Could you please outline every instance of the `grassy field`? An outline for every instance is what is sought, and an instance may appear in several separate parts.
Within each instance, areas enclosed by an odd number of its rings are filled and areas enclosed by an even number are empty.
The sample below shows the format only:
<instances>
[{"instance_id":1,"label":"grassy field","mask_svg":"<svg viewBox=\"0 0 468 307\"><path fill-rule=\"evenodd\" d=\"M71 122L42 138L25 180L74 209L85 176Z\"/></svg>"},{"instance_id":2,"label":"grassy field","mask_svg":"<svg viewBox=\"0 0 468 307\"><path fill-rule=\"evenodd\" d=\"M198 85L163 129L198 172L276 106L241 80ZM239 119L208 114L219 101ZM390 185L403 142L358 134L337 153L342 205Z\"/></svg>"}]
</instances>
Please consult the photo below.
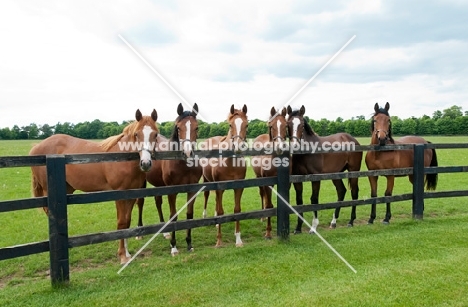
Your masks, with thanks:
<instances>
[{"instance_id":1,"label":"grassy field","mask_svg":"<svg viewBox=\"0 0 468 307\"><path fill-rule=\"evenodd\" d=\"M393 203L391 224L387 226L377 223L371 226L365 225L371 210L369 206L358 207L355 228L346 228L351 209L343 208L336 230L327 229L333 211L321 211L318 231L357 271L356 275L321 242L317 236L304 234L291 237L287 242L263 239L265 224L258 220L240 222L244 248L236 248L233 224L223 224L223 248L214 248L216 233L214 226L195 229L192 234L195 252L187 254L185 247L184 232L178 232L179 257L170 257L169 241L159 236L118 276L120 266L116 257L117 241L71 249L71 285L62 289L51 289L48 274L48 253L0 262L0 306L7 306L76 306L89 305L112 306L122 305L149 306L265 306L333 306L467 306L468 302L465 290L468 286L468 198L427 199L424 221L411 220L411 202ZM0 248L47 239L47 219L42 211L34 209L1 214ZM111 202L89 205L69 206L69 233L73 235L112 230L116 228L115 206ZM30 197L30 168L0 169L0 200L24 198ZM468 174L440 174L437 191L468 189ZM438 157L440 166L468 165L467 150L438 150ZM33 141L0 141L0 156L27 155ZM260 209L260 202L257 188L244 190L243 211ZM336 197L332 182L322 182L320 202L334 201ZM145 225L156 222L157 216L153 200L147 198L144 217ZM409 193L412 187L406 178L397 178L394 194ZM467 137L427 137L432 143L450 143L467 142ZM369 186L366 178L360 178L360 198L370 197ZM135 253L151 237L147 236L143 241L129 240L130 253ZM232 191L226 191L225 212L232 212L233 204ZM196 200L196 219L202 216L203 197ZM377 216L380 221L385 213L385 205L378 205ZM380 178L379 195L383 194L386 179ZM214 195L211 195L209 213L214 212ZM305 202L310 196L310 184L304 194ZM185 195L180 195L178 201L181 206L185 201ZM291 215L291 227L295 226L296 218ZM369 144L369 139L362 138L360 144ZM249 169L247 176L253 178L253 172ZM310 222L312 214L307 212L306 217ZM295 201L291 192L291 203Z\"/></svg>"}]
</instances>

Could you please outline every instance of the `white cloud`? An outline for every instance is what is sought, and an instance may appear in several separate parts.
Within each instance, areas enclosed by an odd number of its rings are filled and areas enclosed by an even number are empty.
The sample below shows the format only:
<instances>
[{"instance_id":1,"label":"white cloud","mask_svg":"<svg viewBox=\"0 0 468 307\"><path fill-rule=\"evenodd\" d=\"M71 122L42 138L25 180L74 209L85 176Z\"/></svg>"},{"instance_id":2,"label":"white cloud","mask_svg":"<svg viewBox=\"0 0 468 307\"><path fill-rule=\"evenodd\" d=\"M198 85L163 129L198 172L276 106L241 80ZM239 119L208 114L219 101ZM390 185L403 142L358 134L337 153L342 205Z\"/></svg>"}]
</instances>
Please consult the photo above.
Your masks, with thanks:
<instances>
[{"instance_id":1,"label":"white cloud","mask_svg":"<svg viewBox=\"0 0 468 307\"><path fill-rule=\"evenodd\" d=\"M3 46L0 50L0 127L46 123L91 121L97 118L104 121L120 121L133 118L136 108L147 114L156 107L161 121L174 120L179 99L117 36L122 34L185 99L199 104L201 114L209 121L218 122L224 120L231 104L248 105L249 118L267 119L271 106L281 106L355 33L358 37L294 101L294 105L305 104L308 117L333 119L371 114L373 103L390 101L393 114L401 117L427 115L455 104L467 109L467 37L456 21L458 4L443 5L436 2L427 6L446 11L439 12L444 23L433 22L435 13L426 8L418 13L409 4L398 11L386 1L358 1L329 4L294 1L263 2L232 1L228 2L142 1L137 2L49 1L39 3L6 1L0 3L0 35ZM423 26L414 27L414 19ZM435 39L427 39L432 30ZM450 21L450 14L455 14L454 21Z\"/></svg>"}]
</instances>

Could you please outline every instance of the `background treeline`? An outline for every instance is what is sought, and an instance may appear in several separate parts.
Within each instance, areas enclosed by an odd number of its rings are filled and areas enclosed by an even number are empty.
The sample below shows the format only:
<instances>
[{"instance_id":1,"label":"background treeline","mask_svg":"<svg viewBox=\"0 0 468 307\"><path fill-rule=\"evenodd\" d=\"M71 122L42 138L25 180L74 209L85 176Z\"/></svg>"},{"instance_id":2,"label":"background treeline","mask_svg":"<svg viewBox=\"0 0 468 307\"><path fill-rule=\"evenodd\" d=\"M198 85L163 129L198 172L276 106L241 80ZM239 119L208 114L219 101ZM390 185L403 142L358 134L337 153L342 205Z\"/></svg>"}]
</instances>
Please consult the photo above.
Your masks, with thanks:
<instances>
[{"instance_id":1,"label":"background treeline","mask_svg":"<svg viewBox=\"0 0 468 307\"><path fill-rule=\"evenodd\" d=\"M91 122L85 122L74 124L68 122L56 124L52 126L47 124L39 125L32 123L27 126L20 127L16 125L11 128L0 128L0 139L8 140L21 139L43 139L55 134L66 134L85 139L103 139L121 132L128 122L103 122L97 119ZM455 105L442 111L436 111L430 116L425 115L419 118L414 117L403 119L392 115L392 127L394 135L468 135L468 111L463 112L461 107ZM370 120L362 115L346 120L340 117L335 120L322 119L317 120L306 118L317 133L323 136L341 132L346 132L357 137L370 136ZM199 138L206 138L218 135L226 135L229 127L228 122L214 123L206 123L199 120ZM249 122L248 137L252 138L267 132L267 123L262 120L254 119ZM164 136L170 137L173 127L173 122L161 122L160 131Z\"/></svg>"}]
</instances>

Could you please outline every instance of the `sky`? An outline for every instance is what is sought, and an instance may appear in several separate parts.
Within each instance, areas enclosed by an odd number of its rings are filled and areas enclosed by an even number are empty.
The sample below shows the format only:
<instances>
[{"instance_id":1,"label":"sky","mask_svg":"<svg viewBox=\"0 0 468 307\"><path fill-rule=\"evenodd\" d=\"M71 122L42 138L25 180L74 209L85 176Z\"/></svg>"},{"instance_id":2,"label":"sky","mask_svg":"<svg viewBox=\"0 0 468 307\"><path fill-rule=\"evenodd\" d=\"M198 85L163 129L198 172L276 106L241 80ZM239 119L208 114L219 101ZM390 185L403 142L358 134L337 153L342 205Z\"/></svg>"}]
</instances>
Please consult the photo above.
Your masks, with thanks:
<instances>
[{"instance_id":1,"label":"sky","mask_svg":"<svg viewBox=\"0 0 468 307\"><path fill-rule=\"evenodd\" d=\"M0 1L0 127L26 126L32 123L53 125L59 122L75 123L95 120L120 122L133 119L138 108L146 116L155 108L158 113L158 122L171 121L177 117L177 105L182 102L187 108L197 102L201 119L209 123L224 121L232 104L239 108L247 104L249 119L268 120L271 107L280 108L288 104L295 108L305 105L305 114L313 119L348 119L362 115L370 118L375 103L390 102L390 114L401 118L418 117L456 105L468 112L468 24L462 17L468 15L468 1L438 1L241 1L23 1Z\"/></svg>"}]
</instances>

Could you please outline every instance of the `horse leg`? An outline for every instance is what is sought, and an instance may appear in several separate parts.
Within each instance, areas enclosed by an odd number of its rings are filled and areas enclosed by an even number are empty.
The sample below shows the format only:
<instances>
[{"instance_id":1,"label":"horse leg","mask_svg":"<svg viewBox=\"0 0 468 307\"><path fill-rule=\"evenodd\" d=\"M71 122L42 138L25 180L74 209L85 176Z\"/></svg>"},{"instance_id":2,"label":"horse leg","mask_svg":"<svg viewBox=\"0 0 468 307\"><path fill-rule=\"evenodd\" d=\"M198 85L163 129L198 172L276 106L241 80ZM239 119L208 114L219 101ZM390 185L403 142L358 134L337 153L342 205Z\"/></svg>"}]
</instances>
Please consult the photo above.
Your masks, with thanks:
<instances>
[{"instance_id":1,"label":"horse leg","mask_svg":"<svg viewBox=\"0 0 468 307\"><path fill-rule=\"evenodd\" d=\"M371 189L371 196L372 198L377 197L377 188L378 176L368 176ZM371 212L370 217L368 221L368 224L373 224L374 221L376 217L376 204L374 200L371 205Z\"/></svg>"},{"instance_id":2,"label":"horse leg","mask_svg":"<svg viewBox=\"0 0 468 307\"><path fill-rule=\"evenodd\" d=\"M310 199L311 200L311 204L318 204L319 193L320 189L321 181L313 181L312 184L312 195ZM318 211L313 211L314 215L311 228L309 231L310 234L314 234L319 223L318 215Z\"/></svg>"},{"instance_id":3,"label":"horse leg","mask_svg":"<svg viewBox=\"0 0 468 307\"><path fill-rule=\"evenodd\" d=\"M144 198L138 198L136 202L136 203L138 207L138 222L137 227L141 227L143 226L142 217L143 212ZM147 184L146 179L142 187L142 188L146 188ZM144 237L141 236L138 236L134 239L139 240L140 240Z\"/></svg>"},{"instance_id":4,"label":"horse leg","mask_svg":"<svg viewBox=\"0 0 468 307\"><path fill-rule=\"evenodd\" d=\"M347 191L346 188L341 179L336 179L338 180L332 180L332 181L335 186L338 198L338 201L343 201ZM335 210L332 220L330 224L330 228L336 228L336 222L339 217L340 209L340 207L337 207Z\"/></svg>"},{"instance_id":5,"label":"horse leg","mask_svg":"<svg viewBox=\"0 0 468 307\"><path fill-rule=\"evenodd\" d=\"M173 222L177 221L178 217L179 216L175 216L177 214L176 209L176 202L177 194L170 194L169 196L168 194L168 199L170 210L170 220L174 217ZM171 254L172 256L176 256L178 254L178 250L176 246L176 235L175 231L172 231L171 235L171 239L170 243L171 247Z\"/></svg>"},{"instance_id":6,"label":"horse leg","mask_svg":"<svg viewBox=\"0 0 468 307\"><path fill-rule=\"evenodd\" d=\"M204 203L203 218L206 218L207 216L207 204L210 193L209 189L208 191L204 191Z\"/></svg>"},{"instance_id":7,"label":"horse leg","mask_svg":"<svg viewBox=\"0 0 468 307\"><path fill-rule=\"evenodd\" d=\"M273 208L272 199L271 201L272 194L272 190L268 187L264 187L264 194L265 202L266 204L265 209ZM271 231L272 229L271 223L271 219L270 215L267 219L267 224L265 238L268 239L272 239Z\"/></svg>"},{"instance_id":8,"label":"horse leg","mask_svg":"<svg viewBox=\"0 0 468 307\"><path fill-rule=\"evenodd\" d=\"M138 207L138 222L137 227L141 227L143 226L142 217L143 212L144 198L138 198L136 202L136 203ZM138 236L134 238L137 240L142 240L143 237L142 236Z\"/></svg>"},{"instance_id":9,"label":"horse leg","mask_svg":"<svg viewBox=\"0 0 468 307\"><path fill-rule=\"evenodd\" d=\"M193 209L194 205L195 199L190 199L197 193L192 192L188 192L187 195L187 202L188 200L187 211L186 216L187 220L192 220L194 215ZM190 253L191 252L194 250L192 246L192 239L191 234L191 230L190 227L187 231L186 235L187 249Z\"/></svg>"},{"instance_id":10,"label":"horse leg","mask_svg":"<svg viewBox=\"0 0 468 307\"><path fill-rule=\"evenodd\" d=\"M358 182L358 178L350 178L349 181L350 186L351 190L351 196L353 200L357 200L359 196L359 189ZM348 222L348 227L353 227L354 221L356 218L356 206L352 206L351 217L349 223Z\"/></svg>"},{"instance_id":11,"label":"horse leg","mask_svg":"<svg viewBox=\"0 0 468 307\"><path fill-rule=\"evenodd\" d=\"M261 186L259 186L259 194L260 196L262 209L265 209L266 208L265 197L265 187ZM261 221L263 222L265 220L262 216Z\"/></svg>"},{"instance_id":12,"label":"horse leg","mask_svg":"<svg viewBox=\"0 0 468 307\"><path fill-rule=\"evenodd\" d=\"M298 205L302 205L303 203L303 197L302 199L303 191L303 183L301 182L297 182L299 183L293 183L296 194L296 204ZM303 219L303 214L302 211L298 217L298 218L296 227L294 231L294 234L300 234L302 231L302 226L303 222L302 217Z\"/></svg>"},{"instance_id":13,"label":"horse leg","mask_svg":"<svg viewBox=\"0 0 468 307\"><path fill-rule=\"evenodd\" d=\"M164 223L165 222L162 209L163 198L159 195L154 197L155 201L155 205L157 210L160 223ZM171 234L167 232L164 232L163 235L165 239L169 239L171 238Z\"/></svg>"},{"instance_id":14,"label":"horse leg","mask_svg":"<svg viewBox=\"0 0 468 307\"><path fill-rule=\"evenodd\" d=\"M116 200L117 218L117 230L123 229L127 229L130 227L131 219L131 214L135 200L135 199L129 200ZM130 260L131 256L129 252L128 253L127 239L121 239L119 242L118 255L121 264L125 264Z\"/></svg>"},{"instance_id":15,"label":"horse leg","mask_svg":"<svg viewBox=\"0 0 468 307\"><path fill-rule=\"evenodd\" d=\"M391 196L392 194L393 189L394 185L394 176L387 176L387 187L385 192L385 196ZM391 217L391 203L389 202L387 203L386 204L386 213L385 218L383 221L384 224L389 224Z\"/></svg>"},{"instance_id":16,"label":"horse leg","mask_svg":"<svg viewBox=\"0 0 468 307\"><path fill-rule=\"evenodd\" d=\"M224 190L216 190L216 216L222 216L224 213L222 203L222 201ZM217 224L217 240L216 247L220 247L222 245L222 241L221 224Z\"/></svg>"},{"instance_id":17,"label":"horse leg","mask_svg":"<svg viewBox=\"0 0 468 307\"><path fill-rule=\"evenodd\" d=\"M243 193L243 189L239 189L234 189L234 194L235 202L234 213L240 213L241 211L241 198ZM236 221L235 224L235 233L236 243L236 247L242 247L243 243L241 239L240 226L240 221Z\"/></svg>"}]
</instances>

